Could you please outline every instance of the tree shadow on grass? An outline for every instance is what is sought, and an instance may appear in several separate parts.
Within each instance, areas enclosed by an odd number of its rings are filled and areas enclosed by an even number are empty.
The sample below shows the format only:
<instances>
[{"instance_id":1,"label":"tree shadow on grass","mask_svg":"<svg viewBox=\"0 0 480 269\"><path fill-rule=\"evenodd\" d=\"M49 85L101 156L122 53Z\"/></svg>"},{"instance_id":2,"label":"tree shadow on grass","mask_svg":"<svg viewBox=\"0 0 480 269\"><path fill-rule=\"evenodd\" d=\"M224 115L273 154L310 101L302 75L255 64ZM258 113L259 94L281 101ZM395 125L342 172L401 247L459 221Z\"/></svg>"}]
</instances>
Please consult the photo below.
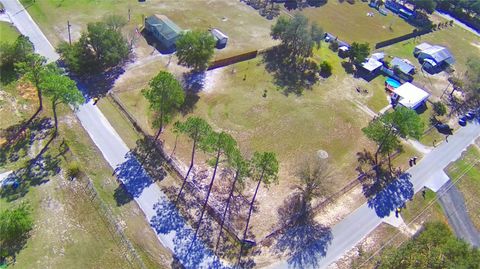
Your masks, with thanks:
<instances>
[{"instance_id":1,"label":"tree shadow on grass","mask_svg":"<svg viewBox=\"0 0 480 269\"><path fill-rule=\"evenodd\" d=\"M0 135L8 142L0 148L0 165L4 165L9 162L15 162L26 156L32 145L36 142L40 143L40 141L44 140L51 134L53 127L53 122L48 118L44 117L34 119L23 133L18 137L14 137L23 126L24 122L18 123L0 131Z\"/></svg>"},{"instance_id":2,"label":"tree shadow on grass","mask_svg":"<svg viewBox=\"0 0 480 269\"><path fill-rule=\"evenodd\" d=\"M407 173L402 174L385 188L372 197L368 201L368 206L374 209L379 217L384 217L389 216L391 212L398 208L403 206L407 200L411 200L414 194L413 183L410 181L411 175Z\"/></svg>"},{"instance_id":3,"label":"tree shadow on grass","mask_svg":"<svg viewBox=\"0 0 480 269\"><path fill-rule=\"evenodd\" d=\"M285 95L288 95L292 93L297 95L301 95L305 89L310 89L316 83L318 79L317 77L318 67L316 63L308 60L304 60L300 62L293 60L289 52L282 46L276 46L264 53L263 60L267 71L273 74L275 84L282 90Z\"/></svg>"},{"instance_id":4,"label":"tree shadow on grass","mask_svg":"<svg viewBox=\"0 0 480 269\"><path fill-rule=\"evenodd\" d=\"M204 89L205 85L206 75L206 71L199 72L195 72L191 71L183 74L182 83L186 94L185 101L180 108L181 113L185 116L193 111L199 99L198 93Z\"/></svg>"},{"instance_id":5,"label":"tree shadow on grass","mask_svg":"<svg viewBox=\"0 0 480 269\"><path fill-rule=\"evenodd\" d=\"M60 160L59 156L53 156L48 153L30 161L25 162L25 166L10 174L2 183L2 187L0 190L0 197L4 198L8 201L13 201L25 196L28 192L30 188L36 186L44 184L48 182L50 177L54 176L60 172Z\"/></svg>"},{"instance_id":6,"label":"tree shadow on grass","mask_svg":"<svg viewBox=\"0 0 480 269\"><path fill-rule=\"evenodd\" d=\"M309 209L300 193L295 193L285 200L284 204L278 211L281 227L285 227L283 232L278 238L274 248L276 253L281 254L287 254L288 258L287 261L290 266L294 268L318 268L318 261L326 255L328 247L333 237L330 228L316 222L313 217L313 212Z\"/></svg>"}]
</instances>

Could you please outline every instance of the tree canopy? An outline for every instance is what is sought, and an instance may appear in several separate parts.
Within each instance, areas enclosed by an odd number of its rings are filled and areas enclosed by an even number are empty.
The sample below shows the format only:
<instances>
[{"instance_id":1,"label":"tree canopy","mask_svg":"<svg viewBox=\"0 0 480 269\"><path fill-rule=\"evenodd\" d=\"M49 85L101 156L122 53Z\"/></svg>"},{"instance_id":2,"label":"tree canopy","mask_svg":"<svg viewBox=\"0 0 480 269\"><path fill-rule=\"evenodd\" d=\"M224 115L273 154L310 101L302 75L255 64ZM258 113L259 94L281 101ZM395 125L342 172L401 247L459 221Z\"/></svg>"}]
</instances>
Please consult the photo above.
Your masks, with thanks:
<instances>
[{"instance_id":1,"label":"tree canopy","mask_svg":"<svg viewBox=\"0 0 480 269\"><path fill-rule=\"evenodd\" d=\"M426 223L424 229L418 236L404 244L398 248L392 248L384 252L380 259L380 269L401 269L414 268L419 269L442 268L477 268L480 263L480 251L470 246L464 241L456 238L445 224L440 222Z\"/></svg>"},{"instance_id":2,"label":"tree canopy","mask_svg":"<svg viewBox=\"0 0 480 269\"><path fill-rule=\"evenodd\" d=\"M361 43L353 42L351 45L349 52L349 57L350 61L356 65L358 65L364 62L369 55L370 53L370 48L368 43Z\"/></svg>"},{"instance_id":3,"label":"tree canopy","mask_svg":"<svg viewBox=\"0 0 480 269\"><path fill-rule=\"evenodd\" d=\"M428 13L430 13L430 14L434 12L436 7L436 2L433 0L411 0L415 7L415 10L419 9L423 10Z\"/></svg>"},{"instance_id":4,"label":"tree canopy","mask_svg":"<svg viewBox=\"0 0 480 269\"><path fill-rule=\"evenodd\" d=\"M176 42L177 56L179 64L193 69L195 71L202 71L207 69L209 63L213 56L214 51L215 41L214 37L207 31L194 30L182 33Z\"/></svg>"},{"instance_id":5,"label":"tree canopy","mask_svg":"<svg viewBox=\"0 0 480 269\"><path fill-rule=\"evenodd\" d=\"M399 105L394 112L387 112L376 119L370 122L368 126L362 129L365 135L371 140L376 143L378 147L375 158L377 159L378 153L389 155L395 149L400 147L399 137L419 139L423 132L424 126L423 122L415 111ZM378 165L378 160L375 161Z\"/></svg>"},{"instance_id":6,"label":"tree canopy","mask_svg":"<svg viewBox=\"0 0 480 269\"><path fill-rule=\"evenodd\" d=\"M171 73L164 71L160 71L149 83L149 87L142 90L142 93L149 102L149 108L157 115L153 123L154 126L159 128L159 131L156 136L157 139L161 132L164 124L169 123L174 114L181 106L184 102L185 98L185 93L180 83Z\"/></svg>"},{"instance_id":7,"label":"tree canopy","mask_svg":"<svg viewBox=\"0 0 480 269\"><path fill-rule=\"evenodd\" d=\"M11 252L13 247L24 239L33 226L33 219L31 215L31 209L29 205L24 202L17 207L5 210L0 213L0 259L15 254Z\"/></svg>"},{"instance_id":8,"label":"tree canopy","mask_svg":"<svg viewBox=\"0 0 480 269\"><path fill-rule=\"evenodd\" d=\"M27 55L34 53L34 48L31 42L28 37L21 35L12 43L2 42L0 44L0 71L2 74L2 80L5 84L16 78L16 74L13 75L15 63L17 63L26 61ZM7 76L7 74L13 74L12 76Z\"/></svg>"},{"instance_id":9,"label":"tree canopy","mask_svg":"<svg viewBox=\"0 0 480 269\"><path fill-rule=\"evenodd\" d=\"M288 50L293 58L292 60L298 57L307 57L311 56L314 44L318 46L323 38L324 32L318 25L314 23L309 28L309 21L302 13L296 13L293 18L288 18L284 16L279 17L275 25L272 26L271 33L272 39L281 40L281 45Z\"/></svg>"},{"instance_id":10,"label":"tree canopy","mask_svg":"<svg viewBox=\"0 0 480 269\"><path fill-rule=\"evenodd\" d=\"M84 99L81 93L78 89L76 85L75 81L64 75L58 70L55 65L55 67L48 71L40 85L43 90L44 94L51 99L54 116L55 124L55 130L57 130L58 124L56 109L57 105L60 103L71 105L75 107L84 102Z\"/></svg>"},{"instance_id":11,"label":"tree canopy","mask_svg":"<svg viewBox=\"0 0 480 269\"><path fill-rule=\"evenodd\" d=\"M130 51L127 40L121 35L120 28L122 23L114 19L108 19L112 17L107 17L108 21L91 23L87 24L87 31L82 33L79 40L70 45L66 42L61 42L57 48L57 52L59 52L70 70L78 74L90 74L103 71L107 69L118 65L128 58Z\"/></svg>"}]
</instances>

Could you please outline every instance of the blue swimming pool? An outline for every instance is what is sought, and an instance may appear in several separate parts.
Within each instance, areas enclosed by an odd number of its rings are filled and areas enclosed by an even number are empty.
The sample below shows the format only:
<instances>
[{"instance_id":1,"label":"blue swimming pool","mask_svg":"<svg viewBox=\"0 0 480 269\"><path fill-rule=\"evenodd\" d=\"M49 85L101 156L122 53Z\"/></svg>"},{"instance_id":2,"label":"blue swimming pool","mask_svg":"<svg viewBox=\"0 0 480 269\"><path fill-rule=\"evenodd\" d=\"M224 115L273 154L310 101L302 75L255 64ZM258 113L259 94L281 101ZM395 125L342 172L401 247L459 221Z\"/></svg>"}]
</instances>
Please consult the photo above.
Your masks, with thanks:
<instances>
[{"instance_id":1,"label":"blue swimming pool","mask_svg":"<svg viewBox=\"0 0 480 269\"><path fill-rule=\"evenodd\" d=\"M391 78L387 78L386 81L386 83L395 88L398 88L401 84L400 82L396 80Z\"/></svg>"}]
</instances>

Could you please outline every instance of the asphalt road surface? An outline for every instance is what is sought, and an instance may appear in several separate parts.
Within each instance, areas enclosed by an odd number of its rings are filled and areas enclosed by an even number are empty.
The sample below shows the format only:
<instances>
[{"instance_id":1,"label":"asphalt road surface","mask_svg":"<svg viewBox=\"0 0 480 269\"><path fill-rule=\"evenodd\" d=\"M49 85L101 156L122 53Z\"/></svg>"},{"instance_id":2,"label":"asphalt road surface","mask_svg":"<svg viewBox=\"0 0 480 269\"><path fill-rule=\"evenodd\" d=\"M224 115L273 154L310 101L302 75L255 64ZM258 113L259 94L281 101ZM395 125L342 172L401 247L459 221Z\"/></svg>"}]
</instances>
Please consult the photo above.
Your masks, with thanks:
<instances>
[{"instance_id":1,"label":"asphalt road surface","mask_svg":"<svg viewBox=\"0 0 480 269\"><path fill-rule=\"evenodd\" d=\"M443 194L439 196L439 201L442 206L450 224L453 228L456 235L467 242L476 247L480 247L480 233L476 229L471 220L467 210L463 196L454 184L449 180L439 191L439 193Z\"/></svg>"}]
</instances>

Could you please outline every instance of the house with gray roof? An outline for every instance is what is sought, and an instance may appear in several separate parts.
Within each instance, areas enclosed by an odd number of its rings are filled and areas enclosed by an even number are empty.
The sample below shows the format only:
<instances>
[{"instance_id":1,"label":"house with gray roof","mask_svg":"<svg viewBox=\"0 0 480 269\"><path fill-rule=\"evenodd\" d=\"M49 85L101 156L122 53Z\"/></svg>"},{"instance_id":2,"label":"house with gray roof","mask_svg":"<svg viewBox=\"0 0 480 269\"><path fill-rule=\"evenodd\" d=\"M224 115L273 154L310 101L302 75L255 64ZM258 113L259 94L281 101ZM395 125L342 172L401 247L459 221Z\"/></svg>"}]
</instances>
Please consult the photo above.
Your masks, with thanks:
<instances>
[{"instance_id":1,"label":"house with gray roof","mask_svg":"<svg viewBox=\"0 0 480 269\"><path fill-rule=\"evenodd\" d=\"M182 29L173 22L167 17L163 15L153 15L145 18L145 30L150 34L166 49L175 49L175 43L179 36L182 31Z\"/></svg>"},{"instance_id":2,"label":"house with gray roof","mask_svg":"<svg viewBox=\"0 0 480 269\"><path fill-rule=\"evenodd\" d=\"M415 71L415 66L408 61L409 60L398 58L399 57L394 57L390 64L394 69L395 67L404 74L407 75L412 75Z\"/></svg>"},{"instance_id":3,"label":"house with gray roof","mask_svg":"<svg viewBox=\"0 0 480 269\"><path fill-rule=\"evenodd\" d=\"M454 63L455 61L453 56L448 49L442 46L434 45L430 46L424 45L421 50L419 48L417 56L424 69L429 72L434 73L440 71L445 67Z\"/></svg>"}]
</instances>

